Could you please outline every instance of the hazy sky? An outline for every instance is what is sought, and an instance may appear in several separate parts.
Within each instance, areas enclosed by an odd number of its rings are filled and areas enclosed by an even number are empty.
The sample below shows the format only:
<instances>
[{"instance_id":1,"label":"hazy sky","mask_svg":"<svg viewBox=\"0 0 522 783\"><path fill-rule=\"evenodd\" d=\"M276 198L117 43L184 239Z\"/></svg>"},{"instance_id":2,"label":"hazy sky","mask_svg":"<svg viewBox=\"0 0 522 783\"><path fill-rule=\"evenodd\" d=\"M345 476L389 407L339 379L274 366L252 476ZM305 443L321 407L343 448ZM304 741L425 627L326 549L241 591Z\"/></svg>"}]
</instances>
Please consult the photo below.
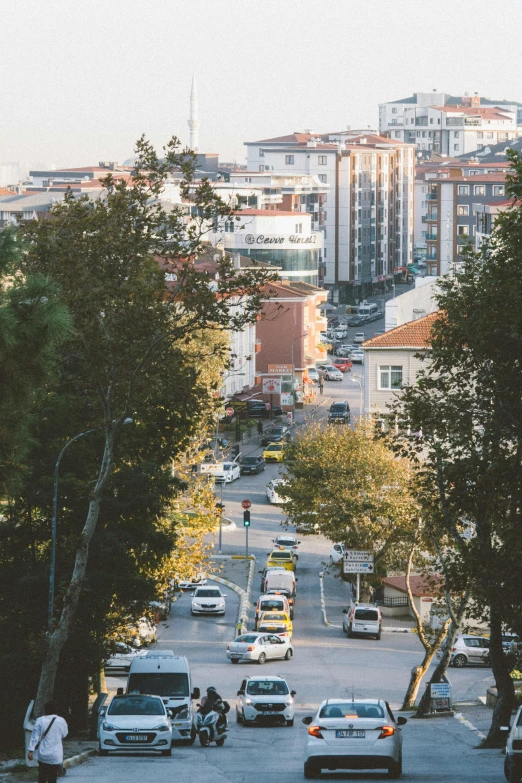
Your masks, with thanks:
<instances>
[{"instance_id":1,"label":"hazy sky","mask_svg":"<svg viewBox=\"0 0 522 783\"><path fill-rule=\"evenodd\" d=\"M323 131L377 124L378 103L435 88L455 94L471 93L522 101L521 0L268 0L0 0L0 161L46 162L61 165L89 165L104 159L121 161L132 154L135 139L144 132L159 147L174 133L188 142L187 122L191 76L194 67L199 87L200 150L218 152L223 160L244 160L243 142L310 128Z\"/></svg>"}]
</instances>

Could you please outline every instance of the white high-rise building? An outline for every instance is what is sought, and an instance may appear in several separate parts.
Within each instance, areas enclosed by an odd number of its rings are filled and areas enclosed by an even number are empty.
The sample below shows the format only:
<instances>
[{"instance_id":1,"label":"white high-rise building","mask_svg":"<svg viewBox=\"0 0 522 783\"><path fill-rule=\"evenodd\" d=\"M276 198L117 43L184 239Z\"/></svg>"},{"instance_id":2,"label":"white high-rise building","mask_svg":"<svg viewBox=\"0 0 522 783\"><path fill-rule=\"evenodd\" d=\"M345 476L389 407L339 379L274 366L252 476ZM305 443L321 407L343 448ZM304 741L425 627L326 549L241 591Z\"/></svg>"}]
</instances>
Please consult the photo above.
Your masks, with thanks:
<instances>
[{"instance_id":1,"label":"white high-rise building","mask_svg":"<svg viewBox=\"0 0 522 783\"><path fill-rule=\"evenodd\" d=\"M189 145L190 149L197 152L199 149L199 131L200 123L198 115L198 95L195 74L193 74L190 98L190 114L188 122L190 133L190 140Z\"/></svg>"}]
</instances>

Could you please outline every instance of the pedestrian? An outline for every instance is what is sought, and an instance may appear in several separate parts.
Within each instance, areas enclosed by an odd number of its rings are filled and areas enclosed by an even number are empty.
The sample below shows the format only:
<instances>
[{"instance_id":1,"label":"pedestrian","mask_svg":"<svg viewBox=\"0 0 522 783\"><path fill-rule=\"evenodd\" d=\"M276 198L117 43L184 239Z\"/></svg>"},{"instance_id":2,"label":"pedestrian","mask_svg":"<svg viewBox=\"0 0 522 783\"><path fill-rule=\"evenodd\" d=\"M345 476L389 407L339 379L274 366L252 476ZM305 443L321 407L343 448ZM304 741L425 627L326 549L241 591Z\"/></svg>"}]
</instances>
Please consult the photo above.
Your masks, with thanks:
<instances>
[{"instance_id":1,"label":"pedestrian","mask_svg":"<svg viewBox=\"0 0 522 783\"><path fill-rule=\"evenodd\" d=\"M259 419L257 425L257 431L259 436L262 436L263 432L263 424L261 420L262 419Z\"/></svg>"},{"instance_id":2,"label":"pedestrian","mask_svg":"<svg viewBox=\"0 0 522 783\"><path fill-rule=\"evenodd\" d=\"M319 385L320 395L323 395L324 382L324 378L322 374L320 374L319 377Z\"/></svg>"},{"instance_id":3,"label":"pedestrian","mask_svg":"<svg viewBox=\"0 0 522 783\"><path fill-rule=\"evenodd\" d=\"M29 744L28 753L28 759L32 760L34 755L38 761L39 770L38 783L56 783L57 777L62 768L63 758L63 740L68 734L68 727L66 721L57 714L57 704L53 701L49 701L44 706L44 715L36 720Z\"/></svg>"}]
</instances>

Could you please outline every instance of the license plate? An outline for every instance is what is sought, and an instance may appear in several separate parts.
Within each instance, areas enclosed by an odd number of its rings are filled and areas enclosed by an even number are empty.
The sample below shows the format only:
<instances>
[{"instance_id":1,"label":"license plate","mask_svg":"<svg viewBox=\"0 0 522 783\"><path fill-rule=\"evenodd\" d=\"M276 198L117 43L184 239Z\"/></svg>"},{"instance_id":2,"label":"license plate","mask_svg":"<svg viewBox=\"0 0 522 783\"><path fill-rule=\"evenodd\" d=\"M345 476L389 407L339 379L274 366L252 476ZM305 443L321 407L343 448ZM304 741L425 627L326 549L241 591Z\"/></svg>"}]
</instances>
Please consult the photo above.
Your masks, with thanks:
<instances>
[{"instance_id":1,"label":"license plate","mask_svg":"<svg viewBox=\"0 0 522 783\"><path fill-rule=\"evenodd\" d=\"M240 656L232 655L231 658L233 660L239 660L240 658Z\"/></svg>"},{"instance_id":2,"label":"license plate","mask_svg":"<svg viewBox=\"0 0 522 783\"><path fill-rule=\"evenodd\" d=\"M365 738L365 730L336 730L336 738Z\"/></svg>"},{"instance_id":3,"label":"license plate","mask_svg":"<svg viewBox=\"0 0 522 783\"><path fill-rule=\"evenodd\" d=\"M147 740L147 735L126 735L125 737L125 741L130 742L146 742Z\"/></svg>"}]
</instances>

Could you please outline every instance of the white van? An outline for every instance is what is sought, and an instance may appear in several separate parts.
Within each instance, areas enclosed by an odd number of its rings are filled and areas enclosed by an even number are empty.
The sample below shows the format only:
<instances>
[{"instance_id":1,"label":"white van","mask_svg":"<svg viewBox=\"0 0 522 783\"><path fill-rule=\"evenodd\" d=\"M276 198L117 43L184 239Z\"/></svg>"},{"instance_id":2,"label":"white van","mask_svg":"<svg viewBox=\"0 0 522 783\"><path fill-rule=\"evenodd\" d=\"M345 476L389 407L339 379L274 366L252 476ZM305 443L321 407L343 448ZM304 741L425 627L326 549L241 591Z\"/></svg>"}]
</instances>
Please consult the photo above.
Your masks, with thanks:
<instances>
[{"instance_id":1,"label":"white van","mask_svg":"<svg viewBox=\"0 0 522 783\"><path fill-rule=\"evenodd\" d=\"M284 569L268 569L262 581L262 592L265 594L272 592L282 593L287 596L293 615L293 610L295 601L296 589L296 580L294 572Z\"/></svg>"},{"instance_id":2,"label":"white van","mask_svg":"<svg viewBox=\"0 0 522 783\"><path fill-rule=\"evenodd\" d=\"M175 656L172 650L165 650L153 649L131 662L127 685L127 694L137 693L161 696L163 702L172 715L173 740L182 740L187 744L192 744L196 736L196 732L193 722L192 699L200 699L200 688L192 688L190 671L188 662L185 657Z\"/></svg>"},{"instance_id":3,"label":"white van","mask_svg":"<svg viewBox=\"0 0 522 783\"><path fill-rule=\"evenodd\" d=\"M349 639L356 634L369 635L373 635L377 640L381 640L382 622L382 617L380 609L376 604L368 603L352 603L349 609L342 610L345 616L343 622L343 629Z\"/></svg>"},{"instance_id":4,"label":"white van","mask_svg":"<svg viewBox=\"0 0 522 783\"><path fill-rule=\"evenodd\" d=\"M357 317L364 317L367 321L371 321L376 320L379 316L379 312L377 304L364 301L359 306L357 313Z\"/></svg>"}]
</instances>

